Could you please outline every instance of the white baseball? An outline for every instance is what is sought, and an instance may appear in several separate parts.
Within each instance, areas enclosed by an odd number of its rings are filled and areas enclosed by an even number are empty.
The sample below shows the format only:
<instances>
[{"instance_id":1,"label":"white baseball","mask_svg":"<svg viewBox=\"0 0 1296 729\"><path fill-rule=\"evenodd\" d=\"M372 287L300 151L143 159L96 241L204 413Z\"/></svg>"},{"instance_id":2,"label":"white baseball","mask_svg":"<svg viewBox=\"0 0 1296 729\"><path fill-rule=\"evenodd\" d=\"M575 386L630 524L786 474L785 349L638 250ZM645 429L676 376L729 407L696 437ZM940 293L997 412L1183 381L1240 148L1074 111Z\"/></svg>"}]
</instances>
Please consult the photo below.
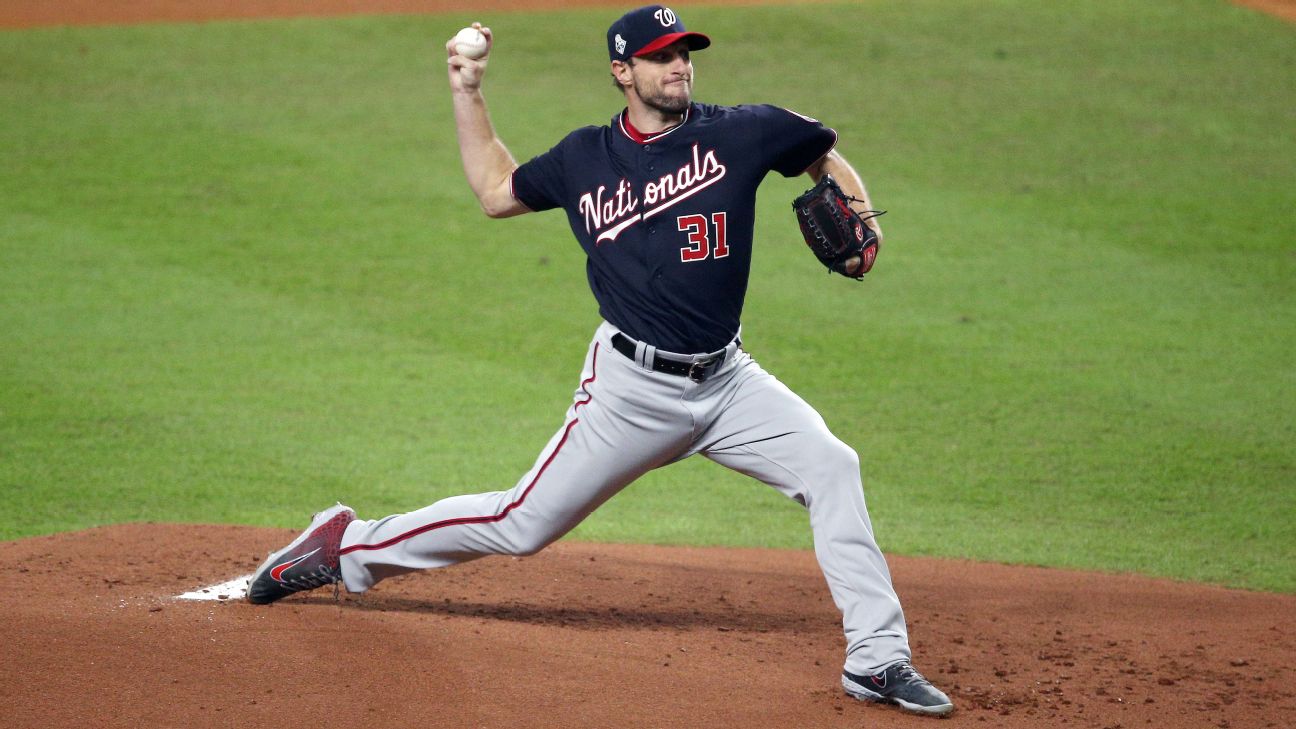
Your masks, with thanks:
<instances>
[{"instance_id":1,"label":"white baseball","mask_svg":"<svg viewBox=\"0 0 1296 729\"><path fill-rule=\"evenodd\" d=\"M471 59L478 59L486 55L488 48L487 39L481 31L475 28L468 27L459 31L454 38L454 47L457 53Z\"/></svg>"}]
</instances>

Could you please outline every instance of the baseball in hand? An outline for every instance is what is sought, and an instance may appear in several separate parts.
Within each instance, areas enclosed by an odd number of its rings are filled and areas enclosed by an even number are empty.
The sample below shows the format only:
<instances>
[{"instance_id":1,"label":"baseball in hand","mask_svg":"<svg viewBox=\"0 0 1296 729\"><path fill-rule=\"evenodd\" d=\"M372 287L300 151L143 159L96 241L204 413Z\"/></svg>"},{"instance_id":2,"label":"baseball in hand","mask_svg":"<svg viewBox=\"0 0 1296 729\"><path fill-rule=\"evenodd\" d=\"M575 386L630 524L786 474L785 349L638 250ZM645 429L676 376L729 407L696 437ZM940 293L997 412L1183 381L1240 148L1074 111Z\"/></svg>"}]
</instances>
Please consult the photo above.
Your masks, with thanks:
<instances>
[{"instance_id":1,"label":"baseball in hand","mask_svg":"<svg viewBox=\"0 0 1296 729\"><path fill-rule=\"evenodd\" d=\"M487 54L488 46L487 39L481 31L475 28L469 27L459 31L454 38L454 47L457 53L471 59L479 59Z\"/></svg>"}]
</instances>

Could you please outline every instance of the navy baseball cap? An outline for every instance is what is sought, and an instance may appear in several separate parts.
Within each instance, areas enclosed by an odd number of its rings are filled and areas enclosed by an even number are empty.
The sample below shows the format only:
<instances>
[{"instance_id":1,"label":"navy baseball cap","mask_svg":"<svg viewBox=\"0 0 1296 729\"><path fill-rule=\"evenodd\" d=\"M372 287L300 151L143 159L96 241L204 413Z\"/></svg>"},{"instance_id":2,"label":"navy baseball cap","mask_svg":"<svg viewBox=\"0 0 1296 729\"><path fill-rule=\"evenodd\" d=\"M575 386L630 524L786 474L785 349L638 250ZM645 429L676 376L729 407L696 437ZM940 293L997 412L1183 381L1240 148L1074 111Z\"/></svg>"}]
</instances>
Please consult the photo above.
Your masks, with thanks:
<instances>
[{"instance_id":1,"label":"navy baseball cap","mask_svg":"<svg viewBox=\"0 0 1296 729\"><path fill-rule=\"evenodd\" d=\"M642 56L682 40L687 40L690 51L703 49L709 46L711 42L708 36L699 33L687 31L682 23L671 9L660 5L652 5L639 8L623 15L608 28L607 37L610 59L623 61L633 56Z\"/></svg>"}]
</instances>

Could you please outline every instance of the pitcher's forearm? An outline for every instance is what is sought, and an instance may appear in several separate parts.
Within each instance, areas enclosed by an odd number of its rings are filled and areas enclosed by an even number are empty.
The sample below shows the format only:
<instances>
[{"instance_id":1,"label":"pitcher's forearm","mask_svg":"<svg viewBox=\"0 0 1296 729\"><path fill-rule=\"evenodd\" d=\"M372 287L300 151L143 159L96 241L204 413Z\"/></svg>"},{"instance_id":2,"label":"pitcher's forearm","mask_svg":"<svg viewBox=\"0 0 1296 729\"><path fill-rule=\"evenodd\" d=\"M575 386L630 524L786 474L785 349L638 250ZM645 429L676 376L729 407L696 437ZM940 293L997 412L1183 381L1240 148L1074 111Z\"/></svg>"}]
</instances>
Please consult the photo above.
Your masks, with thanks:
<instances>
[{"instance_id":1,"label":"pitcher's forearm","mask_svg":"<svg viewBox=\"0 0 1296 729\"><path fill-rule=\"evenodd\" d=\"M510 192L510 177L517 165L509 151L495 133L480 91L454 93L454 109L458 141L466 179L487 215L494 217L502 217L524 211L515 209L517 204Z\"/></svg>"},{"instance_id":2,"label":"pitcher's forearm","mask_svg":"<svg viewBox=\"0 0 1296 729\"><path fill-rule=\"evenodd\" d=\"M511 174L518 166L504 144L496 135L481 93L481 88L494 40L491 30L476 22L470 27L479 31L488 44L484 53L479 50L470 56L459 53L455 37L446 42L448 79L452 96L458 142L466 178L483 211L490 217L507 217L529 211L511 193Z\"/></svg>"}]
</instances>

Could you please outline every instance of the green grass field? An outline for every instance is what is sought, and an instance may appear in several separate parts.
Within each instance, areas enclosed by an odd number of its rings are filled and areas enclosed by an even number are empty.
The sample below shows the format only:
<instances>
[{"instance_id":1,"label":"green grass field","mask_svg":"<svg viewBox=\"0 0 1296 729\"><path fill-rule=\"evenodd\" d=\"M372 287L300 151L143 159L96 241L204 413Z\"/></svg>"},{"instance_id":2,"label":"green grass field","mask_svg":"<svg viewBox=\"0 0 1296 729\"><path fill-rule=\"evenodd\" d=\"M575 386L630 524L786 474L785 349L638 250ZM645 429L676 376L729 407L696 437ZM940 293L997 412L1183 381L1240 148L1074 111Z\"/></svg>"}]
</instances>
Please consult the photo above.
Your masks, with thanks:
<instances>
[{"instance_id":1,"label":"green grass field","mask_svg":"<svg viewBox=\"0 0 1296 729\"><path fill-rule=\"evenodd\" d=\"M1147 573L1266 590L1296 592L1296 28L1215 0L927 2L686 10L686 21L716 41L696 57L699 99L718 103L777 102L826 121L885 209L886 249L865 286L825 275L800 242L787 202L809 182L771 177L764 186L744 339L759 360L820 409L836 433L859 449L878 540L890 552ZM479 214L459 168L440 44L471 17L459 15L0 31L0 539L139 520L299 526L314 508L342 499L369 517L416 508L445 495L510 487L561 422L597 315L577 248L559 213L490 222ZM615 10L486 17L498 37L486 92L499 132L520 160L545 150L574 126L605 122L621 105L606 76L603 33ZM763 486L697 458L649 475L576 530L579 539L807 548L811 542L803 510Z\"/></svg>"}]
</instances>

